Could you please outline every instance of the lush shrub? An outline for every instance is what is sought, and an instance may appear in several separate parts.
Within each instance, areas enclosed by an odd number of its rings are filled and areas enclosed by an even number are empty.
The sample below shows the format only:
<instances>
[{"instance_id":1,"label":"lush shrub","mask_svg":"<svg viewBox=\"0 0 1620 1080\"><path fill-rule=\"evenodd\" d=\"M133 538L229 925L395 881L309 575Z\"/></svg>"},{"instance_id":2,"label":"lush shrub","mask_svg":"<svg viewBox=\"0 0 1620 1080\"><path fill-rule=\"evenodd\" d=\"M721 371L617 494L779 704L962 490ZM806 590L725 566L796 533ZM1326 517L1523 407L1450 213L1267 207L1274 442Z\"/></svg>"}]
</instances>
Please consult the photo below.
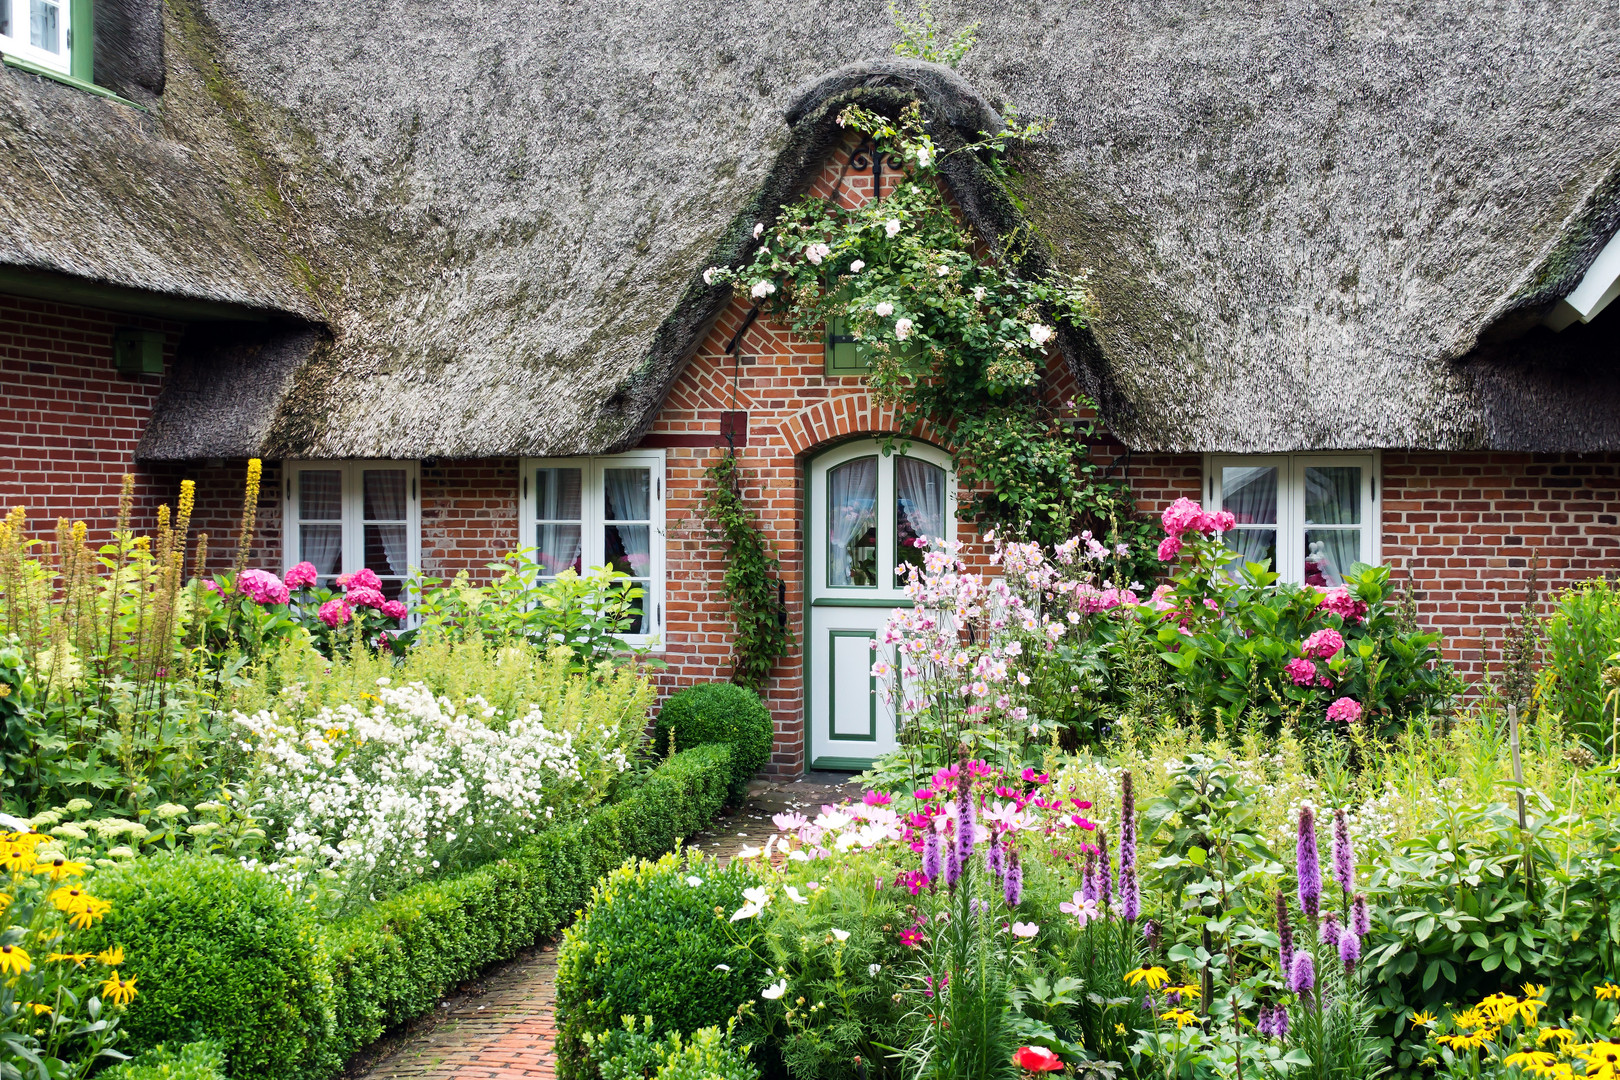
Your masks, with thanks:
<instances>
[{"instance_id":1,"label":"lush shrub","mask_svg":"<svg viewBox=\"0 0 1620 1080\"><path fill-rule=\"evenodd\" d=\"M684 688L669 696L662 705L656 721L656 744L659 753L667 752L669 737L673 732L677 750L713 742L733 746L732 789L734 797L740 797L751 779L769 760L774 730L769 710L754 691L728 683L706 683Z\"/></svg>"},{"instance_id":2,"label":"lush shrub","mask_svg":"<svg viewBox=\"0 0 1620 1080\"><path fill-rule=\"evenodd\" d=\"M565 935L558 960L559 1057L570 1058L586 1033L605 1034L619 1027L621 1016L647 1016L657 1031L687 1033L727 1020L743 1002L752 1000L766 981L764 965L732 929L725 916L745 905L744 891L758 885L758 876L746 863L736 859L727 867L694 853L683 859L672 852L653 862L628 863L613 870L592 892L590 904Z\"/></svg>"},{"instance_id":3,"label":"lush shrub","mask_svg":"<svg viewBox=\"0 0 1620 1080\"><path fill-rule=\"evenodd\" d=\"M216 1039L225 1053L232 1076L301 1080L326 1072L332 988L316 925L307 910L270 877L223 858L184 854L146 858L101 872L96 879L97 891L114 906L91 936L97 948L124 947L128 971L138 982L140 996L126 1023L133 1045L144 1048L181 1040Z\"/></svg>"},{"instance_id":4,"label":"lush shrub","mask_svg":"<svg viewBox=\"0 0 1620 1080\"><path fill-rule=\"evenodd\" d=\"M156 1046L137 1057L99 1075L97 1080L225 1080L225 1060L223 1052L217 1043L201 1041L182 1045L176 1052L163 1043Z\"/></svg>"},{"instance_id":5,"label":"lush shrub","mask_svg":"<svg viewBox=\"0 0 1620 1080\"><path fill-rule=\"evenodd\" d=\"M717 1026L700 1029L687 1040L678 1032L662 1036L654 1030L651 1017L642 1017L639 1027L634 1017L626 1016L622 1018L623 1026L599 1035L586 1032L583 1038L601 1080L727 1080L758 1080L760 1073L748 1060L750 1045L733 1045L736 1017L731 1018L724 1030Z\"/></svg>"},{"instance_id":6,"label":"lush shrub","mask_svg":"<svg viewBox=\"0 0 1620 1080\"><path fill-rule=\"evenodd\" d=\"M1564 591L1546 622L1543 637L1544 666L1538 679L1537 697L1543 710L1560 715L1566 728L1584 738L1593 748L1612 750L1616 706L1609 696L1616 687L1604 684L1603 671L1615 664L1620 645L1620 586L1606 579L1598 579Z\"/></svg>"}]
</instances>

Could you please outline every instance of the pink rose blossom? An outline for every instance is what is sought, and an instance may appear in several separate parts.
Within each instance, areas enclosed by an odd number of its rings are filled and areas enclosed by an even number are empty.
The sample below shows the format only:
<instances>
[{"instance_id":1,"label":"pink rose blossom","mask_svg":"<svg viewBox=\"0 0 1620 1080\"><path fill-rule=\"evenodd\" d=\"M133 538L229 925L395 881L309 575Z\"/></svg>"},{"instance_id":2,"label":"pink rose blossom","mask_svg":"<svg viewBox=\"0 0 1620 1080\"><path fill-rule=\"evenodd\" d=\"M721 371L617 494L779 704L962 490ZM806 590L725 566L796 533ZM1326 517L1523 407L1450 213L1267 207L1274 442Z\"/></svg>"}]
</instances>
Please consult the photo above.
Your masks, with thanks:
<instances>
[{"instance_id":1,"label":"pink rose blossom","mask_svg":"<svg viewBox=\"0 0 1620 1080\"><path fill-rule=\"evenodd\" d=\"M1157 550L1157 556L1160 561L1167 562L1176 558L1181 550L1182 543L1178 535L1172 534L1166 536L1160 543Z\"/></svg>"},{"instance_id":2,"label":"pink rose blossom","mask_svg":"<svg viewBox=\"0 0 1620 1080\"><path fill-rule=\"evenodd\" d=\"M383 615L391 619L404 620L408 615L408 610L405 604L399 601L390 600L384 602L379 609Z\"/></svg>"},{"instance_id":3,"label":"pink rose blossom","mask_svg":"<svg viewBox=\"0 0 1620 1080\"><path fill-rule=\"evenodd\" d=\"M364 568L351 574L340 576L335 580L338 586L347 592L356 589L369 589L381 591L381 582L375 572L368 568Z\"/></svg>"},{"instance_id":4,"label":"pink rose blossom","mask_svg":"<svg viewBox=\"0 0 1620 1080\"><path fill-rule=\"evenodd\" d=\"M317 583L318 575L316 567L308 561L304 561L297 564L287 572L284 582L289 589L303 588L312 586Z\"/></svg>"},{"instance_id":5,"label":"pink rose blossom","mask_svg":"<svg viewBox=\"0 0 1620 1080\"><path fill-rule=\"evenodd\" d=\"M1360 720L1362 715L1362 706L1352 698L1342 697L1333 702L1328 708L1326 715L1328 720L1342 722L1348 724Z\"/></svg>"},{"instance_id":6,"label":"pink rose blossom","mask_svg":"<svg viewBox=\"0 0 1620 1080\"><path fill-rule=\"evenodd\" d=\"M1310 686L1316 679L1316 670L1314 664L1309 660L1302 657L1295 657L1285 665L1285 671L1295 685L1300 686Z\"/></svg>"},{"instance_id":7,"label":"pink rose blossom","mask_svg":"<svg viewBox=\"0 0 1620 1080\"><path fill-rule=\"evenodd\" d=\"M239 591L261 605L284 604L288 602L290 597L288 588L276 575L261 569L251 568L243 571L238 580L237 584Z\"/></svg>"},{"instance_id":8,"label":"pink rose blossom","mask_svg":"<svg viewBox=\"0 0 1620 1080\"><path fill-rule=\"evenodd\" d=\"M1304 640L1302 648L1305 655L1328 660L1344 648L1344 642L1339 632L1331 628L1324 628L1313 633Z\"/></svg>"},{"instance_id":9,"label":"pink rose blossom","mask_svg":"<svg viewBox=\"0 0 1620 1080\"><path fill-rule=\"evenodd\" d=\"M387 601L383 594L376 587L356 586L351 584L344 599L349 606L354 608L367 607L380 610Z\"/></svg>"},{"instance_id":10,"label":"pink rose blossom","mask_svg":"<svg viewBox=\"0 0 1620 1080\"><path fill-rule=\"evenodd\" d=\"M1201 531L1205 516L1199 504L1182 496L1163 512L1161 519L1164 530L1171 537L1179 538L1183 534L1189 531Z\"/></svg>"},{"instance_id":11,"label":"pink rose blossom","mask_svg":"<svg viewBox=\"0 0 1620 1080\"><path fill-rule=\"evenodd\" d=\"M318 613L319 619L329 627L334 629L349 622L351 615L348 605L341 599L331 599L321 606Z\"/></svg>"}]
</instances>

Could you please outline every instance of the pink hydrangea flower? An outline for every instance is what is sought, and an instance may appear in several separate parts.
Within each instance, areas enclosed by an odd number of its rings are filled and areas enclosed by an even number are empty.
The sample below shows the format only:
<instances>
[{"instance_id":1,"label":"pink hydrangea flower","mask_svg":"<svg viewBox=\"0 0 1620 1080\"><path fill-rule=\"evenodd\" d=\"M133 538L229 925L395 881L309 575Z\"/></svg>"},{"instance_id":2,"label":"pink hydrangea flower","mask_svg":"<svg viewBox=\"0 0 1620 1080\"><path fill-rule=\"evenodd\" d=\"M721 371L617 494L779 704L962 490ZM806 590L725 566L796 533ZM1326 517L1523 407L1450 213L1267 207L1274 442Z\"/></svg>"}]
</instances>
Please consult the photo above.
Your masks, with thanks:
<instances>
[{"instance_id":1,"label":"pink hydrangea flower","mask_svg":"<svg viewBox=\"0 0 1620 1080\"><path fill-rule=\"evenodd\" d=\"M217 594L223 593L221 587L214 579L204 579L201 584L204 590Z\"/></svg>"},{"instance_id":2,"label":"pink hydrangea flower","mask_svg":"<svg viewBox=\"0 0 1620 1080\"><path fill-rule=\"evenodd\" d=\"M1204 512L1199 504L1187 498L1177 498L1162 514L1161 521L1163 528L1170 537L1177 538L1189 531L1202 531L1205 518Z\"/></svg>"},{"instance_id":3,"label":"pink hydrangea flower","mask_svg":"<svg viewBox=\"0 0 1620 1080\"><path fill-rule=\"evenodd\" d=\"M363 586L350 586L344 599L351 608L367 607L380 610L387 601L385 596L376 588Z\"/></svg>"},{"instance_id":4,"label":"pink hydrangea flower","mask_svg":"<svg viewBox=\"0 0 1620 1080\"><path fill-rule=\"evenodd\" d=\"M289 570L284 578L284 582L289 589L295 589L313 586L317 583L318 575L316 567L308 561L302 561Z\"/></svg>"},{"instance_id":5,"label":"pink hydrangea flower","mask_svg":"<svg viewBox=\"0 0 1620 1080\"><path fill-rule=\"evenodd\" d=\"M1206 515L1201 531L1209 531L1226 532L1235 527L1235 516L1229 511L1223 510L1211 515Z\"/></svg>"},{"instance_id":6,"label":"pink hydrangea flower","mask_svg":"<svg viewBox=\"0 0 1620 1080\"><path fill-rule=\"evenodd\" d=\"M1304 640L1302 648L1305 655L1328 660L1344 648L1344 642L1339 632L1331 628L1324 628L1313 633Z\"/></svg>"},{"instance_id":7,"label":"pink hydrangea flower","mask_svg":"<svg viewBox=\"0 0 1620 1080\"><path fill-rule=\"evenodd\" d=\"M319 619L329 627L334 629L349 622L351 615L348 605L341 599L334 598L321 606L318 613Z\"/></svg>"},{"instance_id":8,"label":"pink hydrangea flower","mask_svg":"<svg viewBox=\"0 0 1620 1080\"><path fill-rule=\"evenodd\" d=\"M1328 720L1349 724L1360 720L1363 712L1362 707L1357 701L1348 697L1341 697L1333 702L1328 708L1326 715Z\"/></svg>"},{"instance_id":9,"label":"pink hydrangea flower","mask_svg":"<svg viewBox=\"0 0 1620 1080\"><path fill-rule=\"evenodd\" d=\"M243 571L237 582L238 590L261 605L288 603L290 596L288 588L276 575L261 569L251 568Z\"/></svg>"},{"instance_id":10,"label":"pink hydrangea flower","mask_svg":"<svg viewBox=\"0 0 1620 1080\"><path fill-rule=\"evenodd\" d=\"M1293 683L1298 686L1309 686L1315 681L1317 673L1315 666L1311 661L1302 657L1297 657L1290 660L1285 666L1285 671Z\"/></svg>"},{"instance_id":11,"label":"pink hydrangea flower","mask_svg":"<svg viewBox=\"0 0 1620 1080\"><path fill-rule=\"evenodd\" d=\"M1160 561L1167 562L1176 558L1181 551L1182 543L1178 535L1172 534L1166 536L1160 543L1157 550L1157 556Z\"/></svg>"},{"instance_id":12,"label":"pink hydrangea flower","mask_svg":"<svg viewBox=\"0 0 1620 1080\"><path fill-rule=\"evenodd\" d=\"M1369 608L1365 602L1354 598L1346 585L1325 590L1321 604L1322 610L1339 616L1347 622L1359 621L1365 618Z\"/></svg>"},{"instance_id":13,"label":"pink hydrangea flower","mask_svg":"<svg viewBox=\"0 0 1620 1080\"><path fill-rule=\"evenodd\" d=\"M351 574L337 577L336 584L347 592L357 589L370 589L380 591L381 587L381 582L376 573L368 568L364 568Z\"/></svg>"},{"instance_id":14,"label":"pink hydrangea flower","mask_svg":"<svg viewBox=\"0 0 1620 1080\"><path fill-rule=\"evenodd\" d=\"M383 615L391 619L402 620L408 617L408 609L404 603L394 600L388 600L383 603L379 609Z\"/></svg>"}]
</instances>

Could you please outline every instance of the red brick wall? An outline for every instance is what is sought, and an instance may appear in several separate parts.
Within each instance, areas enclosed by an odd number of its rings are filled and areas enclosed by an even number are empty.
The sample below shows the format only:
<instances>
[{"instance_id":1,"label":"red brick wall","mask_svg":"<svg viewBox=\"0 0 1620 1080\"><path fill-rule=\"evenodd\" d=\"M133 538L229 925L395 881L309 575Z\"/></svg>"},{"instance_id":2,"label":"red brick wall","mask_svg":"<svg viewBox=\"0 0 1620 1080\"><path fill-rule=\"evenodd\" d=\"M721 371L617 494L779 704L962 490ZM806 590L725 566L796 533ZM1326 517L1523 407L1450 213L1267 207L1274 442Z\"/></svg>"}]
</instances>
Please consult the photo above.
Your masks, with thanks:
<instances>
[{"instance_id":1,"label":"red brick wall","mask_svg":"<svg viewBox=\"0 0 1620 1080\"><path fill-rule=\"evenodd\" d=\"M518 462L516 458L443 461L421 465L421 558L425 574L449 580L464 569L475 581L488 578L487 565L518 547Z\"/></svg>"}]
</instances>

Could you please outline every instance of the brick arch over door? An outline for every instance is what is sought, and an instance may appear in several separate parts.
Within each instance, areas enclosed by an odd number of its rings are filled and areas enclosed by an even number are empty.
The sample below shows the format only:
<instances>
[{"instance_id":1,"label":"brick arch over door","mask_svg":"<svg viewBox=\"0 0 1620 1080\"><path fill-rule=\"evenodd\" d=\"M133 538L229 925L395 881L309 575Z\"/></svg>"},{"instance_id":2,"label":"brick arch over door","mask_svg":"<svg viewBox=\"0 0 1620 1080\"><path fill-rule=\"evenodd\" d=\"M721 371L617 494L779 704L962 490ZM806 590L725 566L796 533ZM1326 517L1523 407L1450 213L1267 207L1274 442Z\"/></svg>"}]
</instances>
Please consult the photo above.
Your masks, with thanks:
<instances>
[{"instance_id":1,"label":"brick arch over door","mask_svg":"<svg viewBox=\"0 0 1620 1080\"><path fill-rule=\"evenodd\" d=\"M918 424L907 432L900 432L894 410L875 401L871 394L863 391L844 395L806 408L781 423L781 436L796 457L808 458L842 440L856 436L878 437L900 434L943 446L945 441L940 432L930 424Z\"/></svg>"}]
</instances>

